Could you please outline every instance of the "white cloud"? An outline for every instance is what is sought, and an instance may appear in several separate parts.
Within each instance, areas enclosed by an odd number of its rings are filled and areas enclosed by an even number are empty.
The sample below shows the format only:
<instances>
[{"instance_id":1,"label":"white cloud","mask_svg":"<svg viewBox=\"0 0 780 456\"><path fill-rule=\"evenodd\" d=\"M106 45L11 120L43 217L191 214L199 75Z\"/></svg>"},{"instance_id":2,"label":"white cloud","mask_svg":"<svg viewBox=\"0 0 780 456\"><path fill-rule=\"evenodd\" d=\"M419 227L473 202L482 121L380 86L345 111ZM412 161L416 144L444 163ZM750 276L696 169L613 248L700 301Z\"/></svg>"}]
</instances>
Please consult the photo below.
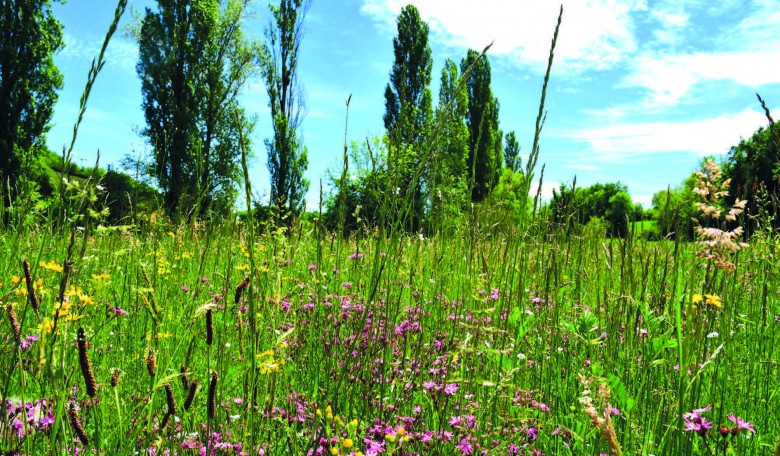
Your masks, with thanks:
<instances>
[{"instance_id":1,"label":"white cloud","mask_svg":"<svg viewBox=\"0 0 780 456\"><path fill-rule=\"evenodd\" d=\"M767 121L763 113L752 109L746 109L740 112L704 119L680 122L669 122L665 121L638 123L618 123L603 127L576 131L562 135L576 141L590 145L587 154L589 160L604 161L619 161L665 153L676 152L689 153L698 157L727 153L730 147L738 143L740 138L748 138L760 127L765 125Z\"/></svg>"},{"instance_id":2,"label":"white cloud","mask_svg":"<svg viewBox=\"0 0 780 456\"><path fill-rule=\"evenodd\" d=\"M559 2L539 1L488 0L477 2L465 0L422 0L414 2L422 17L430 26L433 39L448 46L481 49L492 41L491 54L512 58L517 64L524 65L543 71L548 57L550 44L559 10ZM636 1L598 0L565 0L563 20L555 53L558 72L576 73L586 69L608 69L617 64L626 54L635 51L636 45L632 31L631 11L643 8L644 3ZM395 34L395 19L408 0L364 0L361 11L379 22L391 32Z\"/></svg>"},{"instance_id":3,"label":"white cloud","mask_svg":"<svg viewBox=\"0 0 780 456\"><path fill-rule=\"evenodd\" d=\"M634 61L632 71L619 85L623 87L639 87L647 89L648 93L643 102L643 108L671 107L687 99L695 85L707 81L728 81L755 88L767 84L780 82L780 47L772 50L763 50L736 52L695 53L672 55L645 54Z\"/></svg>"},{"instance_id":4,"label":"white cloud","mask_svg":"<svg viewBox=\"0 0 780 456\"><path fill-rule=\"evenodd\" d=\"M138 60L138 45L132 40L116 35L111 39L104 55L104 59L107 66L114 67L122 71L128 71L135 72L135 67ZM60 52L59 56L63 58L68 58L91 63L92 59L97 59L103 44L104 38L92 37L85 38L77 36L64 31L63 36L65 44L64 49ZM85 67L85 73L89 68Z\"/></svg>"}]
</instances>

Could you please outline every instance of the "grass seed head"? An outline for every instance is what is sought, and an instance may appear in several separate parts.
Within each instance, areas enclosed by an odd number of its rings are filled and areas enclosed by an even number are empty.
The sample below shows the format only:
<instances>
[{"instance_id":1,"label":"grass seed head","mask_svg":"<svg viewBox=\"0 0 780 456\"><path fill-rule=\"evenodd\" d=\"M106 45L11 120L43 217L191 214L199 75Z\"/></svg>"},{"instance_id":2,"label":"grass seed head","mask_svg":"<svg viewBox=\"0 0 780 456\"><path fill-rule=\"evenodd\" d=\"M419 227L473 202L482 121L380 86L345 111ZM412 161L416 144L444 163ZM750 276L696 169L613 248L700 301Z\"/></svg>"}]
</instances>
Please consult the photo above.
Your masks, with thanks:
<instances>
[{"instance_id":1,"label":"grass seed head","mask_svg":"<svg viewBox=\"0 0 780 456\"><path fill-rule=\"evenodd\" d=\"M9 303L6 308L7 308L7 312L9 320L11 325L14 338L17 344L20 342L21 328L18 318L11 304Z\"/></svg>"},{"instance_id":2,"label":"grass seed head","mask_svg":"<svg viewBox=\"0 0 780 456\"><path fill-rule=\"evenodd\" d=\"M146 358L145 358L147 370L151 377L155 377L156 373L156 362L157 364L156 354L154 348L150 348L147 352Z\"/></svg>"},{"instance_id":3,"label":"grass seed head","mask_svg":"<svg viewBox=\"0 0 780 456\"><path fill-rule=\"evenodd\" d=\"M207 409L208 417L209 419L213 419L215 415L216 403L216 389L218 378L217 372L213 371L211 377L208 393Z\"/></svg>"},{"instance_id":4,"label":"grass seed head","mask_svg":"<svg viewBox=\"0 0 780 456\"><path fill-rule=\"evenodd\" d=\"M234 299L234 304L238 304L244 291L247 287L248 286L250 281L250 276L246 276L243 281L237 286Z\"/></svg>"},{"instance_id":5,"label":"grass seed head","mask_svg":"<svg viewBox=\"0 0 780 456\"><path fill-rule=\"evenodd\" d=\"M213 322L213 311L209 308L206 312L205 316L206 318L206 342L209 346L213 344L214 333Z\"/></svg>"},{"instance_id":6,"label":"grass seed head","mask_svg":"<svg viewBox=\"0 0 780 456\"><path fill-rule=\"evenodd\" d=\"M75 408L71 405L67 412L70 424L72 429L78 438L82 445L87 446L89 445L89 439L82 425L81 421Z\"/></svg>"},{"instance_id":7,"label":"grass seed head","mask_svg":"<svg viewBox=\"0 0 780 456\"><path fill-rule=\"evenodd\" d=\"M97 385L94 373L88 356L87 347L87 343L84 331L82 327L79 327L78 332L77 342L79 362L82 374L84 378L86 391L90 397L95 397L97 390Z\"/></svg>"},{"instance_id":8,"label":"grass seed head","mask_svg":"<svg viewBox=\"0 0 780 456\"><path fill-rule=\"evenodd\" d=\"M197 392L198 388L198 380L194 379L189 385L188 395L187 396L184 403L184 408L187 412L190 408Z\"/></svg>"},{"instance_id":9,"label":"grass seed head","mask_svg":"<svg viewBox=\"0 0 780 456\"><path fill-rule=\"evenodd\" d=\"M170 384L166 384L165 387L167 411L167 414L172 415L176 414L176 405L174 396L172 388Z\"/></svg>"},{"instance_id":10,"label":"grass seed head","mask_svg":"<svg viewBox=\"0 0 780 456\"><path fill-rule=\"evenodd\" d=\"M28 301L31 305L33 309L37 314L39 310L39 302L36 294L34 288L34 283L32 278L30 266L27 260L23 260L23 267L26 284L28 293Z\"/></svg>"}]
</instances>

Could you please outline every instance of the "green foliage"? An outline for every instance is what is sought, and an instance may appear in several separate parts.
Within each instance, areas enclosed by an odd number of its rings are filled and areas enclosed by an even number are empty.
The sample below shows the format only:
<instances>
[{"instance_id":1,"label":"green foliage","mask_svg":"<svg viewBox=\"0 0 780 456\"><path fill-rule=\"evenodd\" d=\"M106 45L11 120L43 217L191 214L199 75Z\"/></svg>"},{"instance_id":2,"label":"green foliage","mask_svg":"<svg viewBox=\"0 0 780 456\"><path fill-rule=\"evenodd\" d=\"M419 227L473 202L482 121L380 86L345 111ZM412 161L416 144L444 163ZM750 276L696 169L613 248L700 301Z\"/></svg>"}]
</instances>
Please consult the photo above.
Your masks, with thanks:
<instances>
[{"instance_id":1,"label":"green foliage","mask_svg":"<svg viewBox=\"0 0 780 456\"><path fill-rule=\"evenodd\" d=\"M436 112L439 128L435 146L435 154L432 166L431 193L432 197L430 218L440 225L442 221L461 214L469 201L468 190L467 165L469 132L465 120L468 104L468 98L465 84L461 84L461 77L456 63L448 58L442 67L438 107Z\"/></svg>"},{"instance_id":2,"label":"green foliage","mask_svg":"<svg viewBox=\"0 0 780 456\"><path fill-rule=\"evenodd\" d=\"M44 135L50 127L49 123L57 97L56 91L62 88L63 78L54 63L53 54L63 47L62 26L53 15L51 9L51 0L5 0L0 6L0 94L0 182L2 182L3 206L8 206L19 192L25 191L17 185L30 181L37 156L44 148Z\"/></svg>"},{"instance_id":3,"label":"green foliage","mask_svg":"<svg viewBox=\"0 0 780 456\"><path fill-rule=\"evenodd\" d=\"M762 185L769 194L774 194L779 190L778 181L780 174L780 151L772 137L770 128L760 127L749 139L741 139L739 143L730 149L727 160L724 166L724 172L727 178L731 179L727 204L733 204L736 199L744 199L748 201L746 208L747 212L753 214L758 213L757 198ZM755 227L747 226L748 232L752 232ZM780 129L780 121L774 124Z\"/></svg>"},{"instance_id":4,"label":"green foliage","mask_svg":"<svg viewBox=\"0 0 780 456\"><path fill-rule=\"evenodd\" d=\"M271 184L270 202L277 207L280 217L284 219L289 215L295 216L303 210L305 203L304 198L310 183L303 175L308 166L307 149L302 143L298 133L302 119L303 97L298 78L298 58L303 30L303 22L311 0L280 0L279 6L269 5L273 18L266 32L267 42L265 50L268 57L263 64L263 74L269 97L269 107L271 112L274 132L273 139L265 141L268 157L267 163Z\"/></svg>"},{"instance_id":5,"label":"green foliage","mask_svg":"<svg viewBox=\"0 0 780 456\"><path fill-rule=\"evenodd\" d=\"M656 231L653 236L658 239L665 238L687 240L693 240L694 226L693 219L695 215L695 204L696 199L693 190L695 186L695 176L690 175L682 185L655 193L652 199L652 210Z\"/></svg>"},{"instance_id":6,"label":"green foliage","mask_svg":"<svg viewBox=\"0 0 780 456\"><path fill-rule=\"evenodd\" d=\"M491 82L491 70L488 57L470 49L461 63L461 72L467 75L468 110L466 116L466 121L469 131L469 154L467 159L468 175L472 183L471 199L474 203L481 201L488 196L493 187L497 184L500 170L503 162L502 155L502 133L499 129L498 124L499 103L497 99L492 95Z\"/></svg>"},{"instance_id":7,"label":"green foliage","mask_svg":"<svg viewBox=\"0 0 780 456\"><path fill-rule=\"evenodd\" d=\"M238 137L238 122L248 124L237 100L238 93L248 77L256 71L258 48L244 37L241 26L246 5L246 0L159 0L157 11L147 8L139 33L139 59L137 71L142 83L143 107L147 125L143 132L153 149L154 175L165 196L165 207L173 217L193 210L200 215L209 210L224 211L232 207L236 194L234 183L239 175L238 159L240 152Z\"/></svg>"},{"instance_id":8,"label":"green foliage","mask_svg":"<svg viewBox=\"0 0 780 456\"><path fill-rule=\"evenodd\" d=\"M515 172L522 169L522 160L519 154L520 147L514 131L510 131L505 137L504 157L505 163L505 167Z\"/></svg>"},{"instance_id":9,"label":"green foliage","mask_svg":"<svg viewBox=\"0 0 780 456\"><path fill-rule=\"evenodd\" d=\"M562 184L558 190L554 190L552 199L550 203L553 219L557 224L570 227L579 223L586 225L590 223L592 219L597 217L607 223L606 235L617 237L626 237L634 212L634 207L625 185L619 182L603 184L598 183L586 188L568 188Z\"/></svg>"},{"instance_id":10,"label":"green foliage","mask_svg":"<svg viewBox=\"0 0 780 456\"><path fill-rule=\"evenodd\" d=\"M393 67L390 72L390 81L385 90L385 106L384 123L391 146L388 163L391 182L400 190L398 197L406 203L401 208L406 229L416 231L421 227L425 208L425 185L424 181L426 152L425 142L429 135L433 117L431 93L429 87L431 80L432 64L431 51L428 41L429 26L420 18L418 10L412 5L406 5L397 18L397 36L393 39L394 57Z\"/></svg>"}]
</instances>

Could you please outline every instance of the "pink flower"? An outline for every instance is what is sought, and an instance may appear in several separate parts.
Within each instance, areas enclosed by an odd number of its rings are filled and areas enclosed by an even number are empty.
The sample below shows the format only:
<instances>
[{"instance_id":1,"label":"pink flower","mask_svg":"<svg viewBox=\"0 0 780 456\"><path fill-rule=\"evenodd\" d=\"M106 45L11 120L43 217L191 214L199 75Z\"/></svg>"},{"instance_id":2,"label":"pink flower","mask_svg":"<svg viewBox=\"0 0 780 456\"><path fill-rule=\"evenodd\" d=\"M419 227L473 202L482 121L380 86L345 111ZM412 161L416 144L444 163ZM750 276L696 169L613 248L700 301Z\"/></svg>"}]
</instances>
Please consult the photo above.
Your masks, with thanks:
<instances>
[{"instance_id":1,"label":"pink flower","mask_svg":"<svg viewBox=\"0 0 780 456\"><path fill-rule=\"evenodd\" d=\"M444 386L444 393L449 396L453 396L452 395L459 390L457 383L449 383Z\"/></svg>"},{"instance_id":2,"label":"pink flower","mask_svg":"<svg viewBox=\"0 0 780 456\"><path fill-rule=\"evenodd\" d=\"M749 432L755 433L754 425L746 421L739 417L737 417L733 414L729 413L728 418L729 420L736 424L736 426L732 432L732 433L736 433L740 430L745 430Z\"/></svg>"}]
</instances>

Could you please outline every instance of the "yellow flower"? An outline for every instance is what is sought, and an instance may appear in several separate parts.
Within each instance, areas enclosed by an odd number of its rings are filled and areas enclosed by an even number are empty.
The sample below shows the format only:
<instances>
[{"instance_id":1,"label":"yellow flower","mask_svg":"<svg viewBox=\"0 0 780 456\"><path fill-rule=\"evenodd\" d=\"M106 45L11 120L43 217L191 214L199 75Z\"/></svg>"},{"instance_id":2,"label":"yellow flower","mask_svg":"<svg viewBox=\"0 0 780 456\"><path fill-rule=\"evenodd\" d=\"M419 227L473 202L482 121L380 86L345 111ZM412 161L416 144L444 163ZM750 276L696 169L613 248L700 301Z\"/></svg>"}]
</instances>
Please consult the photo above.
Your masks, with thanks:
<instances>
[{"instance_id":1,"label":"yellow flower","mask_svg":"<svg viewBox=\"0 0 780 456\"><path fill-rule=\"evenodd\" d=\"M20 283L21 279L19 276L13 276L11 280L11 283L15 285L19 283Z\"/></svg>"},{"instance_id":2,"label":"yellow flower","mask_svg":"<svg viewBox=\"0 0 780 456\"><path fill-rule=\"evenodd\" d=\"M106 273L102 273L100 274L92 274L91 276L93 280L99 281L106 280L110 279L110 275Z\"/></svg>"},{"instance_id":3,"label":"yellow flower","mask_svg":"<svg viewBox=\"0 0 780 456\"><path fill-rule=\"evenodd\" d=\"M79 296L79 300L82 304L87 305L95 304L94 303L93 298L85 294L80 294Z\"/></svg>"},{"instance_id":4,"label":"yellow flower","mask_svg":"<svg viewBox=\"0 0 780 456\"><path fill-rule=\"evenodd\" d=\"M332 447L330 451L331 454L335 456L335 455L339 455L339 451L337 447Z\"/></svg>"},{"instance_id":5,"label":"yellow flower","mask_svg":"<svg viewBox=\"0 0 780 456\"><path fill-rule=\"evenodd\" d=\"M251 267L247 264L243 264L235 267L236 270L241 271L248 271L250 268Z\"/></svg>"},{"instance_id":6,"label":"yellow flower","mask_svg":"<svg viewBox=\"0 0 780 456\"><path fill-rule=\"evenodd\" d=\"M57 272L63 272L63 268L62 266L57 264L52 260L47 263L42 261L38 264L41 268Z\"/></svg>"},{"instance_id":7,"label":"yellow flower","mask_svg":"<svg viewBox=\"0 0 780 456\"><path fill-rule=\"evenodd\" d=\"M404 436L405 434L406 433L404 428L402 427L397 430L397 434L401 436Z\"/></svg>"},{"instance_id":8,"label":"yellow flower","mask_svg":"<svg viewBox=\"0 0 780 456\"><path fill-rule=\"evenodd\" d=\"M349 438L343 440L342 445L343 447L348 449L352 447L353 445L353 440Z\"/></svg>"},{"instance_id":9,"label":"yellow flower","mask_svg":"<svg viewBox=\"0 0 780 456\"><path fill-rule=\"evenodd\" d=\"M693 294L691 300L693 304L699 304L702 300L703 298L701 294Z\"/></svg>"},{"instance_id":10,"label":"yellow flower","mask_svg":"<svg viewBox=\"0 0 780 456\"><path fill-rule=\"evenodd\" d=\"M707 294L706 297L706 304L715 306L716 307L721 308L722 306L721 297L718 295L711 294Z\"/></svg>"}]
</instances>

